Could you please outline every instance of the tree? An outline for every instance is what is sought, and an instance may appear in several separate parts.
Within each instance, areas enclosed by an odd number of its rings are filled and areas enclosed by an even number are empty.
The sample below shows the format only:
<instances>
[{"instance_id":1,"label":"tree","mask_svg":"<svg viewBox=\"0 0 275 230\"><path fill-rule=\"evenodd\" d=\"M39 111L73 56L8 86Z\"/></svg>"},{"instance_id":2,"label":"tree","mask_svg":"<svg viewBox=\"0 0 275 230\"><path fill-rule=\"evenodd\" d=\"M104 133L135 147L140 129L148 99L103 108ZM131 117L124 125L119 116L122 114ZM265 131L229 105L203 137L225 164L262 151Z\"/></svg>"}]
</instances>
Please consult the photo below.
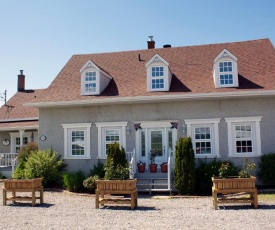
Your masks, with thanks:
<instances>
[{"instance_id":1,"label":"tree","mask_svg":"<svg viewBox=\"0 0 275 230\"><path fill-rule=\"evenodd\" d=\"M174 173L175 186L179 193L181 194L190 195L194 193L195 185L195 163L194 152L192 144L192 141L190 137L186 137L188 138L180 138L177 143L176 146L175 166Z\"/></svg>"},{"instance_id":2,"label":"tree","mask_svg":"<svg viewBox=\"0 0 275 230\"><path fill-rule=\"evenodd\" d=\"M123 147L120 148L119 143L115 142L115 143L109 145L108 148L108 153L107 160L104 167L105 171L105 176L104 178L108 180L113 179L128 179L129 177L129 170L125 151Z\"/></svg>"}]
</instances>

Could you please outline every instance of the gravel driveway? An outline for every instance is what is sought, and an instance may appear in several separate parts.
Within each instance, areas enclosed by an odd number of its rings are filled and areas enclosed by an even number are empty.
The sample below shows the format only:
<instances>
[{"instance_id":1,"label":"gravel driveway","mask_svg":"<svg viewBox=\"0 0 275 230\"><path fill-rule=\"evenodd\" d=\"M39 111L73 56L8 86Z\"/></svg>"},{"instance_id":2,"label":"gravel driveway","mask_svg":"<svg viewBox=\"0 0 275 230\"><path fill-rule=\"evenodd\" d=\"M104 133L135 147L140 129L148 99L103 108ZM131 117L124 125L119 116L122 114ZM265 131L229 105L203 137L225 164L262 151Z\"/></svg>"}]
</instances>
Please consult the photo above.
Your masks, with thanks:
<instances>
[{"instance_id":1,"label":"gravel driveway","mask_svg":"<svg viewBox=\"0 0 275 230\"><path fill-rule=\"evenodd\" d=\"M137 209L132 210L127 206L114 206L95 209L95 197L92 195L85 195L73 194L68 192L44 191L45 204L39 204L35 207L31 207L31 203L20 203L13 205L9 203L6 207L0 204L0 229L105 229L216 229L214 230L223 229L270 229L275 230L275 202L259 201L259 209L254 209L247 205L222 206L219 211L213 209L211 197L185 198L178 198L170 199L166 196L151 197L143 194L139 196ZM2 183L0 183L0 198L2 202Z\"/></svg>"}]
</instances>

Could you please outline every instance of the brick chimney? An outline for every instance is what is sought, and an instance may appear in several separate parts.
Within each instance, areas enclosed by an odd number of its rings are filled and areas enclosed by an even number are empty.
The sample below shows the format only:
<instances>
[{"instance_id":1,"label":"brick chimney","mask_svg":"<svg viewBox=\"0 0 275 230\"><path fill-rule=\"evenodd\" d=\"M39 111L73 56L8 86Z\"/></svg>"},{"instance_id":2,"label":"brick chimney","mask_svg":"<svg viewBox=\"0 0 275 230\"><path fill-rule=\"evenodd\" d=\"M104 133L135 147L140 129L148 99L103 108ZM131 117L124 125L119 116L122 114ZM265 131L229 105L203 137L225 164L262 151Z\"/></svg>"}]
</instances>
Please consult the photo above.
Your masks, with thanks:
<instances>
[{"instance_id":1,"label":"brick chimney","mask_svg":"<svg viewBox=\"0 0 275 230\"><path fill-rule=\"evenodd\" d=\"M18 90L17 88L18 92L23 92L25 89L25 75L23 75L23 70L20 70L20 74L18 76Z\"/></svg>"},{"instance_id":2,"label":"brick chimney","mask_svg":"<svg viewBox=\"0 0 275 230\"><path fill-rule=\"evenodd\" d=\"M155 47L155 41L153 41L153 36L148 36L149 38L148 42L147 40L148 45L148 49L154 49Z\"/></svg>"}]
</instances>

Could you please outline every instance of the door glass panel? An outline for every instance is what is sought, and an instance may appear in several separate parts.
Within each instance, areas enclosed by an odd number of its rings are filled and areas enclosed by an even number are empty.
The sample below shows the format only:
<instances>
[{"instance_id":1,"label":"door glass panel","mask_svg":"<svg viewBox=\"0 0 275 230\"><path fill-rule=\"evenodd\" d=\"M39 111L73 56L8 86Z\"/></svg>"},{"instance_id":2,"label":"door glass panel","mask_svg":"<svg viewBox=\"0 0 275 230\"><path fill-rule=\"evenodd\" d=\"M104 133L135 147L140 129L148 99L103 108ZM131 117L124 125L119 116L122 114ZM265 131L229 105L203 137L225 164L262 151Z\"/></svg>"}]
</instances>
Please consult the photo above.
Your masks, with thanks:
<instances>
[{"instance_id":1,"label":"door glass panel","mask_svg":"<svg viewBox=\"0 0 275 230\"><path fill-rule=\"evenodd\" d=\"M162 131L151 131L151 151L157 154L155 155L158 156L163 156L162 145L163 147L162 138Z\"/></svg>"},{"instance_id":2,"label":"door glass panel","mask_svg":"<svg viewBox=\"0 0 275 230\"><path fill-rule=\"evenodd\" d=\"M169 146L168 152L170 148L171 150L171 156L173 156L173 150L174 152L173 147L172 132L173 131L168 131L168 148Z\"/></svg>"},{"instance_id":3,"label":"door glass panel","mask_svg":"<svg viewBox=\"0 0 275 230\"><path fill-rule=\"evenodd\" d=\"M141 131L141 153L142 157L145 157L145 131Z\"/></svg>"}]
</instances>

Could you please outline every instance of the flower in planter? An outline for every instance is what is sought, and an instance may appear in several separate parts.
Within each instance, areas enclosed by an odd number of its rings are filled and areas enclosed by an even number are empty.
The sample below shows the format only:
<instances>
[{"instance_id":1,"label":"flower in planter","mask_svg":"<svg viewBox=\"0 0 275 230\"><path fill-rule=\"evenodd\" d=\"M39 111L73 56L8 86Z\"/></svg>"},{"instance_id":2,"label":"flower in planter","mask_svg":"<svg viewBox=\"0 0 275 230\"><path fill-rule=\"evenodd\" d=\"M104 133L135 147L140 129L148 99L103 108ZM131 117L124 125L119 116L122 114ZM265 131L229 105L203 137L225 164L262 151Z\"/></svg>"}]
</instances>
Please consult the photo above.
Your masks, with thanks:
<instances>
[{"instance_id":1,"label":"flower in planter","mask_svg":"<svg viewBox=\"0 0 275 230\"><path fill-rule=\"evenodd\" d=\"M229 175L230 167L229 163L222 163L222 164L219 170L218 169L219 173L219 177L222 178L227 178Z\"/></svg>"},{"instance_id":2,"label":"flower in planter","mask_svg":"<svg viewBox=\"0 0 275 230\"><path fill-rule=\"evenodd\" d=\"M240 178L250 178L252 173L252 171L254 171L256 167L256 164L253 162L249 164L248 159L246 158L244 163L243 165L243 169L238 173Z\"/></svg>"}]
</instances>

